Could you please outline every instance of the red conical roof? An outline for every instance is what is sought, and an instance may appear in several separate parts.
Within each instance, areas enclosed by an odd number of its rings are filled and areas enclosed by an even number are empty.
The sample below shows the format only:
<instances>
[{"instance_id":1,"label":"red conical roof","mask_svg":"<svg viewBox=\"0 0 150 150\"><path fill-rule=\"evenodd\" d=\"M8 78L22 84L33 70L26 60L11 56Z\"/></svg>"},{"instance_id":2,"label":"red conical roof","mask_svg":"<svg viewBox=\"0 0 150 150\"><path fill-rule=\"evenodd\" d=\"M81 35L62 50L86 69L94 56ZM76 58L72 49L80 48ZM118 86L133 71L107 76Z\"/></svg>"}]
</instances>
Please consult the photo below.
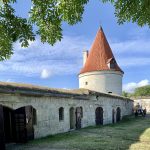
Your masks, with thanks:
<instances>
[{"instance_id":1,"label":"red conical roof","mask_svg":"<svg viewBox=\"0 0 150 150\"><path fill-rule=\"evenodd\" d=\"M80 74L88 72L97 71L111 70L123 72L118 65L115 59L111 49L106 38L102 28L100 28L97 33L96 37L91 48L87 59L85 64L83 68L81 69ZM116 63L114 65L113 68L110 68L108 64L112 61Z\"/></svg>"}]
</instances>

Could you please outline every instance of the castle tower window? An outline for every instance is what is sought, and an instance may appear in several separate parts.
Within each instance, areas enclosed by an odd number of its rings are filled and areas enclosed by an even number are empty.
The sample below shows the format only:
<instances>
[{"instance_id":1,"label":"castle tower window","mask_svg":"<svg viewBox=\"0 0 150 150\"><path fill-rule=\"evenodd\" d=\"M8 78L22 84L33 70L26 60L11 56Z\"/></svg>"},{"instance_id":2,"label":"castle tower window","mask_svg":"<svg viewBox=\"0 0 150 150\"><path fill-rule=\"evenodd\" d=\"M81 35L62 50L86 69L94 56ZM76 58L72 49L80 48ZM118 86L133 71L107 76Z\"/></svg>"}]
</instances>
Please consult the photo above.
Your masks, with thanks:
<instances>
[{"instance_id":1,"label":"castle tower window","mask_svg":"<svg viewBox=\"0 0 150 150\"><path fill-rule=\"evenodd\" d=\"M114 58L110 58L107 63L109 68L111 69L115 69L116 67L116 62Z\"/></svg>"},{"instance_id":2,"label":"castle tower window","mask_svg":"<svg viewBox=\"0 0 150 150\"><path fill-rule=\"evenodd\" d=\"M88 85L88 82L85 82L85 85Z\"/></svg>"},{"instance_id":3,"label":"castle tower window","mask_svg":"<svg viewBox=\"0 0 150 150\"><path fill-rule=\"evenodd\" d=\"M59 121L65 120L64 119L64 109L65 108L61 107L59 109Z\"/></svg>"},{"instance_id":4,"label":"castle tower window","mask_svg":"<svg viewBox=\"0 0 150 150\"><path fill-rule=\"evenodd\" d=\"M115 63L110 63L110 69L114 69L115 67Z\"/></svg>"}]
</instances>

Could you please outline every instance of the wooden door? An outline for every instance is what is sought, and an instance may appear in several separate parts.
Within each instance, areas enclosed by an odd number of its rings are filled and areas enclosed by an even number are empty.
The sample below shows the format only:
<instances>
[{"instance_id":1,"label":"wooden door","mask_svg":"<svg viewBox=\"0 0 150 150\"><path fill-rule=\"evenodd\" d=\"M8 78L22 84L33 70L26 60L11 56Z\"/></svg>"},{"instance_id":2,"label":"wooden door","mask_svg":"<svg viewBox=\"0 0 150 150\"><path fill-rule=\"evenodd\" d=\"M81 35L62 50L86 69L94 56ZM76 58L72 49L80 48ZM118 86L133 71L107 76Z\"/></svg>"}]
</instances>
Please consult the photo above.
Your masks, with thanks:
<instances>
[{"instance_id":1,"label":"wooden door","mask_svg":"<svg viewBox=\"0 0 150 150\"><path fill-rule=\"evenodd\" d=\"M119 122L121 119L121 110L119 106L116 111L117 111L116 116L116 122Z\"/></svg>"},{"instance_id":2,"label":"wooden door","mask_svg":"<svg viewBox=\"0 0 150 150\"><path fill-rule=\"evenodd\" d=\"M70 114L70 129L74 129L75 127L75 111L73 107L71 107L69 112Z\"/></svg>"},{"instance_id":3,"label":"wooden door","mask_svg":"<svg viewBox=\"0 0 150 150\"><path fill-rule=\"evenodd\" d=\"M4 130L4 124L3 111L3 107L4 106L0 105L0 150L5 150L5 143Z\"/></svg>"},{"instance_id":4,"label":"wooden door","mask_svg":"<svg viewBox=\"0 0 150 150\"><path fill-rule=\"evenodd\" d=\"M26 119L26 126L27 140L33 140L34 138L34 134L33 119L33 107L31 106L27 106L25 107Z\"/></svg>"},{"instance_id":5,"label":"wooden door","mask_svg":"<svg viewBox=\"0 0 150 150\"><path fill-rule=\"evenodd\" d=\"M16 138L16 142L23 143L29 141L27 140L31 140L34 139L34 135L33 122L33 107L31 106L25 106L27 107L22 107L16 110L15 109L15 114L14 116L15 120L15 124Z\"/></svg>"},{"instance_id":6,"label":"wooden door","mask_svg":"<svg viewBox=\"0 0 150 150\"><path fill-rule=\"evenodd\" d=\"M13 125L14 125L13 118L14 118L13 115L13 110L7 107L3 106L3 113L4 127L5 139L5 143L9 143L14 142L14 138Z\"/></svg>"},{"instance_id":7,"label":"wooden door","mask_svg":"<svg viewBox=\"0 0 150 150\"><path fill-rule=\"evenodd\" d=\"M115 111L116 110L112 109L112 122L114 125L115 121Z\"/></svg>"},{"instance_id":8,"label":"wooden door","mask_svg":"<svg viewBox=\"0 0 150 150\"><path fill-rule=\"evenodd\" d=\"M82 111L80 107L77 107L76 110L76 129L80 129L81 127L82 113Z\"/></svg>"},{"instance_id":9,"label":"wooden door","mask_svg":"<svg viewBox=\"0 0 150 150\"><path fill-rule=\"evenodd\" d=\"M96 108L95 114L96 120L95 118L96 125L103 125L103 108L102 107L98 107L99 108Z\"/></svg>"},{"instance_id":10,"label":"wooden door","mask_svg":"<svg viewBox=\"0 0 150 150\"><path fill-rule=\"evenodd\" d=\"M25 107L21 107L23 108L16 109L14 112L14 116L15 128L15 142L22 143L27 142L26 131L26 120Z\"/></svg>"}]
</instances>

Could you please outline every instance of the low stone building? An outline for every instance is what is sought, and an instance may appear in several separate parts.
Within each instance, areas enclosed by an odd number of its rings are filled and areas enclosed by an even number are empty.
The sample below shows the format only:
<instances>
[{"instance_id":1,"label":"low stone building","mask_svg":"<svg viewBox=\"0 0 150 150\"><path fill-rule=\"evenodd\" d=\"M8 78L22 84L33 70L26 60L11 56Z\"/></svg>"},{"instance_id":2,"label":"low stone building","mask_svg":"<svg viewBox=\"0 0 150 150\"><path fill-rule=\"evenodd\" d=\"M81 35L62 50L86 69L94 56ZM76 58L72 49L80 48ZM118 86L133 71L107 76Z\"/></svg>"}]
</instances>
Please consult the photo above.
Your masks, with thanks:
<instances>
[{"instance_id":1,"label":"low stone building","mask_svg":"<svg viewBox=\"0 0 150 150\"><path fill-rule=\"evenodd\" d=\"M10 122L19 121L25 117L26 121L19 122L24 124L24 126L28 126L29 121L31 121L32 131L29 131L31 138L38 138L57 133L66 132L72 129L80 128L90 126L102 124L114 123L120 120L123 116L128 115L132 113L132 100L120 96L114 95L110 95L103 93L96 92L84 89L74 90L51 89L47 88L28 85L18 84L0 83L0 92L1 116L3 111L3 115L5 116L4 121L4 131L8 133L8 137L6 137L8 141L13 139L13 128L18 128L18 130L22 130L20 126L18 127L13 127L13 124ZM25 134L24 131L18 131L18 139L16 140L21 140L22 136L21 134ZM16 116L11 116L14 112ZM9 123L5 127L5 122ZM25 108L25 112L21 112L24 110Z\"/></svg>"},{"instance_id":2,"label":"low stone building","mask_svg":"<svg viewBox=\"0 0 150 150\"><path fill-rule=\"evenodd\" d=\"M132 114L133 106L133 100L120 96L122 91L122 83L123 71L119 67L116 61L108 43L104 34L102 28L100 28L95 39L92 47L89 53L90 54L86 53L86 60L84 60L84 65L79 75L79 89L73 90L55 89L25 84L9 83L0 82L0 149L5 149L5 143L16 142L26 142L31 139L37 138L44 137L48 135L60 133L69 131L74 129L78 129L89 126L108 124L117 122L121 120L123 116ZM85 52L84 55L85 58Z\"/></svg>"}]
</instances>

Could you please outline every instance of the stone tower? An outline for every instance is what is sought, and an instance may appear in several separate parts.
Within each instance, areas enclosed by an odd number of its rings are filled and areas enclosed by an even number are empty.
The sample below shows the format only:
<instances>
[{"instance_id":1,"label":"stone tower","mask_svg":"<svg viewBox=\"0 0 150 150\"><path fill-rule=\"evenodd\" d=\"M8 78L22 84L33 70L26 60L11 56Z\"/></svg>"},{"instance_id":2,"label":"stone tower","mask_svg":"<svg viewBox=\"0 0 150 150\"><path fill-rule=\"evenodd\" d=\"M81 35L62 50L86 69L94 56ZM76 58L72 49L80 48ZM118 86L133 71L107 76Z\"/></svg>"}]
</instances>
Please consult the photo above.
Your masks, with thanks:
<instances>
[{"instance_id":1,"label":"stone tower","mask_svg":"<svg viewBox=\"0 0 150 150\"><path fill-rule=\"evenodd\" d=\"M101 27L98 31L92 46L89 52L88 51L84 51L83 54L83 67L80 72L79 75L79 88L83 88L99 92L112 93L120 95L122 94L122 78L124 73L120 68L117 63L110 47L108 43L102 28Z\"/></svg>"}]
</instances>

